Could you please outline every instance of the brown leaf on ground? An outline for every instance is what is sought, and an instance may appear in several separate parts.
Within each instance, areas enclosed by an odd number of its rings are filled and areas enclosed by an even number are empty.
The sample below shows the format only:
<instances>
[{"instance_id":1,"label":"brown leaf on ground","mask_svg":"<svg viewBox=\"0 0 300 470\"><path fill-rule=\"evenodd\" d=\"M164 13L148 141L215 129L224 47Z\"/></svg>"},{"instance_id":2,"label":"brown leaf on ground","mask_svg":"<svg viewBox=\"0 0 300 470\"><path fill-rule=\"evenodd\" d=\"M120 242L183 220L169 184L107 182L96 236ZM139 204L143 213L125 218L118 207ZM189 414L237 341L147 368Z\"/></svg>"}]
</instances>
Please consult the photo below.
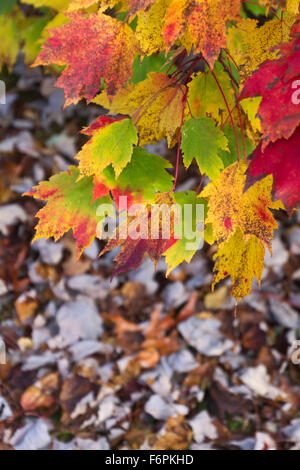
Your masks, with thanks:
<instances>
[{"instance_id":1,"label":"brown leaf on ground","mask_svg":"<svg viewBox=\"0 0 300 470\"><path fill-rule=\"evenodd\" d=\"M59 397L63 411L64 411L63 422L66 423L70 422L70 415L75 408L77 403L86 395L92 390L92 385L89 380L83 377L77 375L73 376L65 380L62 386L61 392Z\"/></svg>"},{"instance_id":2,"label":"brown leaf on ground","mask_svg":"<svg viewBox=\"0 0 300 470\"><path fill-rule=\"evenodd\" d=\"M189 426L185 421L184 416L180 415L176 417L172 417L168 418L165 432L156 442L154 448L157 450L186 450L188 447L192 437L192 431Z\"/></svg>"},{"instance_id":3,"label":"brown leaf on ground","mask_svg":"<svg viewBox=\"0 0 300 470\"><path fill-rule=\"evenodd\" d=\"M47 375L41 379L35 384L28 387L22 395L21 400L21 404L22 408L26 411L35 410L41 408L49 408L55 403L55 399L53 395L54 392L57 391L59 384L59 374L56 372Z\"/></svg>"}]
</instances>

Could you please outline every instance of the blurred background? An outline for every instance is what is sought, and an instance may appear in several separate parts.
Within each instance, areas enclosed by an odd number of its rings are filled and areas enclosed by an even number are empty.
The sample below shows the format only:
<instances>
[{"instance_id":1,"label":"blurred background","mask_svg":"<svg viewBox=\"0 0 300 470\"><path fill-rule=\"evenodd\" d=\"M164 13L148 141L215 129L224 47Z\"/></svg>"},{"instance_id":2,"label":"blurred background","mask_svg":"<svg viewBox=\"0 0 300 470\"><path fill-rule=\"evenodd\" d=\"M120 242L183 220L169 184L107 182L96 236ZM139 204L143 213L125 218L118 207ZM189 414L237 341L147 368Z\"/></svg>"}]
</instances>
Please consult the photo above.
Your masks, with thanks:
<instances>
[{"instance_id":1,"label":"blurred background","mask_svg":"<svg viewBox=\"0 0 300 470\"><path fill-rule=\"evenodd\" d=\"M156 271L150 259L145 259L139 269L111 279L113 252L99 258L101 243L95 240L78 262L72 234L68 233L61 241L40 240L31 245L39 202L21 195L40 181L67 168L86 139L78 132L103 112L95 105L80 104L63 110L64 99L62 90L55 88L55 74L28 66L27 54L19 53L17 44L16 64L3 67L0 78L6 85L6 103L0 105L0 354L0 435L0 449L101 449L259 449L300 449L300 321L300 215L296 212L290 219L280 213L273 248L273 256L266 255L262 286L254 286L251 295L238 304L236 318L228 281L211 291L213 248L205 246L189 264L180 266L166 279L164 262L159 262ZM179 189L195 189L199 183L197 169L193 167L189 172L180 172ZM169 151L163 142L150 150L165 156ZM33 7L27 6L23 11L29 18ZM0 58L5 46L0 46Z\"/></svg>"}]
</instances>

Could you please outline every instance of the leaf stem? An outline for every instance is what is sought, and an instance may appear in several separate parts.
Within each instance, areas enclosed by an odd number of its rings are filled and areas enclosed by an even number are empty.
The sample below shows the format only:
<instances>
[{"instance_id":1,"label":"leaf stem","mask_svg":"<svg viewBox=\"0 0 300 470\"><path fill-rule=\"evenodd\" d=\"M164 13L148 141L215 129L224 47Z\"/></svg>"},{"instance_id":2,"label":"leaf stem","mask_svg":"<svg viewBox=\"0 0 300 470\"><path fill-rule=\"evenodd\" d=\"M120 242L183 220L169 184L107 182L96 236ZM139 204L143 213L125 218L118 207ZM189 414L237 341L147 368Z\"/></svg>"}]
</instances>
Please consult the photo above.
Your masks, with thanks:
<instances>
[{"instance_id":1,"label":"leaf stem","mask_svg":"<svg viewBox=\"0 0 300 470\"><path fill-rule=\"evenodd\" d=\"M219 89L221 93L228 112L230 117L231 122L233 127L234 132L237 146L238 160L239 162L240 160L240 151L238 138L232 114L229 107L227 100L220 84L213 70L211 68L210 70L210 65L204 56L203 59L206 63L208 66L213 77L216 82Z\"/></svg>"},{"instance_id":2,"label":"leaf stem","mask_svg":"<svg viewBox=\"0 0 300 470\"><path fill-rule=\"evenodd\" d=\"M178 175L179 166L180 154L181 141L182 137L182 132L183 122L184 118L185 106L187 99L188 88L186 86L186 90L183 96L182 101L182 108L181 121L179 133L177 150L176 163L175 173L173 186L171 191L169 192L173 193L175 189L177 181Z\"/></svg>"},{"instance_id":3,"label":"leaf stem","mask_svg":"<svg viewBox=\"0 0 300 470\"><path fill-rule=\"evenodd\" d=\"M245 142L245 138L243 124L240 110L239 101L232 79L231 80L234 92L236 102L237 106L237 110L240 123L243 144L244 156L245 164L247 161L247 155ZM228 60L229 67L230 71L231 76L232 74L232 70L230 61Z\"/></svg>"}]
</instances>

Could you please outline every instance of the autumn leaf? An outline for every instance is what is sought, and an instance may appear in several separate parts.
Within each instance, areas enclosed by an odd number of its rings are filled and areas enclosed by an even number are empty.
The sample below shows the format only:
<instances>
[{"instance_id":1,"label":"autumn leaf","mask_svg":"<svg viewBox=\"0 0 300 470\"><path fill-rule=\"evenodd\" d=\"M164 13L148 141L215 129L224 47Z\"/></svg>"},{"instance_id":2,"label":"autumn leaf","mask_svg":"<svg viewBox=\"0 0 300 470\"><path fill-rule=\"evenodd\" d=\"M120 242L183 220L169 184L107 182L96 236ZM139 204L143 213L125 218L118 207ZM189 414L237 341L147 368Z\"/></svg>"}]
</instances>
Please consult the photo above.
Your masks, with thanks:
<instances>
[{"instance_id":1,"label":"autumn leaf","mask_svg":"<svg viewBox=\"0 0 300 470\"><path fill-rule=\"evenodd\" d=\"M140 46L143 54L150 55L158 51L162 51L165 49L165 45L162 31L164 18L169 4L170 4L171 0L156 0L149 10L147 12L142 11L138 13L138 21L136 29L136 36L139 41Z\"/></svg>"},{"instance_id":2,"label":"autumn leaf","mask_svg":"<svg viewBox=\"0 0 300 470\"><path fill-rule=\"evenodd\" d=\"M275 47L284 42L289 40L291 29L297 18L295 15L287 15L282 22L276 18L266 22L262 25L259 25L259 21L249 18L240 20L236 25L229 28L227 36L227 46L232 56L237 64L241 68L240 72L240 76L243 82L267 59L273 60L278 58L278 51Z\"/></svg>"},{"instance_id":3,"label":"autumn leaf","mask_svg":"<svg viewBox=\"0 0 300 470\"><path fill-rule=\"evenodd\" d=\"M209 118L197 118L189 120L183 125L181 147L183 154L183 161L186 167L188 168L195 157L201 173L205 173L212 181L218 177L220 172L224 167L222 160L217 152L220 150L228 150L228 143L225 136L215 125L214 121Z\"/></svg>"},{"instance_id":4,"label":"autumn leaf","mask_svg":"<svg viewBox=\"0 0 300 470\"><path fill-rule=\"evenodd\" d=\"M157 194L154 206L142 206L133 219L131 218L122 221L102 252L101 251L100 256L108 251L121 246L121 250L114 260L115 264L113 275L128 271L132 269L137 269L142 262L145 254L148 254L152 260L156 264L162 255L176 240L174 237L174 227L175 221L173 212L171 214L169 235L164 237L162 232L163 214L169 215L168 209L174 202L173 196L166 194ZM158 229L157 238L153 237L152 226L157 226ZM121 233L126 234L124 238Z\"/></svg>"},{"instance_id":5,"label":"autumn leaf","mask_svg":"<svg viewBox=\"0 0 300 470\"><path fill-rule=\"evenodd\" d=\"M300 22L298 22L292 30L293 41L287 44L281 46L280 51L282 55L279 59L271 61L266 61L246 82L241 97L243 98L263 96L258 111L258 115L261 121L262 132L263 134L262 151L271 142L273 142L283 137L287 139L291 136L298 125L300 121L300 108L293 96L296 92L293 84L300 76Z\"/></svg>"},{"instance_id":6,"label":"autumn leaf","mask_svg":"<svg viewBox=\"0 0 300 470\"><path fill-rule=\"evenodd\" d=\"M92 177L84 178L77 182L79 172L77 168L71 166L69 171L60 173L41 183L30 191L24 194L47 202L46 206L39 210L36 216L40 219L36 227L36 233L33 241L40 238L53 236L56 241L62 237L69 229L73 230L79 257L85 248L89 246L95 237L97 224L101 222L102 218L96 215L97 208L100 203L100 199L92 203L93 197L93 182ZM101 203L111 203L111 198L107 196L101 200Z\"/></svg>"},{"instance_id":7,"label":"autumn leaf","mask_svg":"<svg viewBox=\"0 0 300 470\"><path fill-rule=\"evenodd\" d=\"M232 281L231 293L238 302L245 296L249 295L254 275L260 283L260 281L264 265L264 259L265 249L263 245L257 237L253 235L245 237L241 229L237 226L236 230L226 241L219 245L218 250L214 257L216 261L214 268L215 275L212 287L214 288L215 284L226 277L230 276Z\"/></svg>"},{"instance_id":8,"label":"autumn leaf","mask_svg":"<svg viewBox=\"0 0 300 470\"><path fill-rule=\"evenodd\" d=\"M99 175L106 167L112 164L117 178L131 159L133 149L133 145L137 144L137 133L131 119L115 119L108 117L101 117L87 129L82 132L93 137L84 145L76 157L79 161L79 167L81 176Z\"/></svg>"},{"instance_id":9,"label":"autumn leaf","mask_svg":"<svg viewBox=\"0 0 300 470\"><path fill-rule=\"evenodd\" d=\"M111 104L105 91L94 99L94 102L108 108L110 113L115 114L127 114L133 118L137 128L139 137L139 145L143 145L161 140L166 137L170 146L174 145L177 132L180 128L182 112L182 100L184 91L182 85L173 83L165 73L160 73L152 72L148 74L148 78L136 84L131 84L126 88L120 90L113 98Z\"/></svg>"},{"instance_id":10,"label":"autumn leaf","mask_svg":"<svg viewBox=\"0 0 300 470\"><path fill-rule=\"evenodd\" d=\"M262 178L269 174L273 175L275 196L283 201L286 208L290 211L300 202L300 158L299 154L300 142L300 126L298 126L295 131L289 139L282 138L273 143L270 143L263 151L261 143L253 153L252 158L247 173L247 186Z\"/></svg>"},{"instance_id":11,"label":"autumn leaf","mask_svg":"<svg viewBox=\"0 0 300 470\"><path fill-rule=\"evenodd\" d=\"M107 167L100 175L94 178L94 198L103 197L111 192L118 207L118 200L120 196L127 196L127 201L128 207L133 203L146 201L148 203L153 201L155 192L167 192L171 191L173 177L165 170L172 166L167 160L157 155L149 153L144 149L136 147L133 151L131 160L117 179L112 166Z\"/></svg>"},{"instance_id":12,"label":"autumn leaf","mask_svg":"<svg viewBox=\"0 0 300 470\"><path fill-rule=\"evenodd\" d=\"M219 54L221 48L226 46L226 25L229 20L237 20L240 16L240 0L173 0L168 9L164 21L163 33L167 51L173 46L178 39L182 37L184 33L188 32L190 36L194 53L202 52L212 68Z\"/></svg>"},{"instance_id":13,"label":"autumn leaf","mask_svg":"<svg viewBox=\"0 0 300 470\"><path fill-rule=\"evenodd\" d=\"M193 117L213 117L218 124L225 121L228 115L226 104L222 95L211 72L199 72L192 77L192 79L188 85L189 90L188 95L188 101ZM215 75L221 87L229 107L231 110L235 105L235 100L233 88L228 75L222 69L214 69Z\"/></svg>"},{"instance_id":14,"label":"autumn leaf","mask_svg":"<svg viewBox=\"0 0 300 470\"><path fill-rule=\"evenodd\" d=\"M88 102L92 100L101 87L101 79L105 79L107 95L111 96L115 94L117 89L123 86L132 75L132 66L135 55L138 51L138 46L133 32L129 26L101 13L97 14L93 13L87 17L77 12L68 12L67 16L72 21L49 31L50 35L33 66L55 64L67 66L55 85L65 90L66 106L77 102L84 96Z\"/></svg>"},{"instance_id":15,"label":"autumn leaf","mask_svg":"<svg viewBox=\"0 0 300 470\"><path fill-rule=\"evenodd\" d=\"M273 231L277 226L276 222L270 210L282 208L282 201L272 201L271 190L272 192L272 177L271 175L256 183L244 192L244 188L246 180L245 172L247 168L246 164L242 162L236 162L224 170L216 181L207 185L201 193L199 197L208 198L208 214L205 222L212 224L215 238L218 242L227 240L236 230L239 226L244 235L254 235L266 246L270 249L273 236Z\"/></svg>"},{"instance_id":16,"label":"autumn leaf","mask_svg":"<svg viewBox=\"0 0 300 470\"><path fill-rule=\"evenodd\" d=\"M190 443L192 439L192 431L185 420L185 417L182 415L178 415L175 417L168 417L165 428L162 434L158 436L155 445L155 450L174 450L178 451L182 450L184 451L189 448Z\"/></svg>"}]
</instances>

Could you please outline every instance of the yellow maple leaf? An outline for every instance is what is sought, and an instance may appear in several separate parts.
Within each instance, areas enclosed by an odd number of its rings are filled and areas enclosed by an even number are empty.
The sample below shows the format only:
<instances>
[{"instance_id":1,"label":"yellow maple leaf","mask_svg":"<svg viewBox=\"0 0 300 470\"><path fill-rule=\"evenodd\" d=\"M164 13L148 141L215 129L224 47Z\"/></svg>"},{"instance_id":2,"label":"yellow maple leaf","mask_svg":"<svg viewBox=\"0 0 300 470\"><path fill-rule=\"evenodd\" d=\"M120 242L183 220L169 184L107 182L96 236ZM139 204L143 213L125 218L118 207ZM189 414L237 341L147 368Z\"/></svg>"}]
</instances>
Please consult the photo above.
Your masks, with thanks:
<instances>
[{"instance_id":1,"label":"yellow maple leaf","mask_svg":"<svg viewBox=\"0 0 300 470\"><path fill-rule=\"evenodd\" d=\"M101 105L108 109L111 114L126 114L131 116L138 130L139 138L139 145L144 145L150 143L159 141L166 137L170 146L174 145L177 131L180 127L182 111L182 99L184 91L182 86L173 83L166 74L162 73L152 72L148 74L148 78L134 85L131 84L126 88L119 90L110 103L105 91L95 98L93 102Z\"/></svg>"},{"instance_id":2,"label":"yellow maple leaf","mask_svg":"<svg viewBox=\"0 0 300 470\"><path fill-rule=\"evenodd\" d=\"M272 201L272 196L271 194L273 181L272 174L257 182L246 191L244 191L246 179L245 172L247 168L247 164L240 162L235 162L224 170L216 181L207 185L201 193L200 196L208 199L209 210L205 223L212 223L214 236L217 241L222 242L228 239L236 230L239 226L244 235L254 235L266 246L271 250L271 241L273 237L273 230L277 228L277 224L270 209L278 209L283 208L282 201Z\"/></svg>"},{"instance_id":3,"label":"yellow maple leaf","mask_svg":"<svg viewBox=\"0 0 300 470\"><path fill-rule=\"evenodd\" d=\"M219 245L218 252L213 256L216 261L214 268L215 275L212 287L213 289L217 282L229 276L231 277L232 283L231 293L238 302L245 296L249 295L254 276L260 281L264 265L264 259L265 249L263 245L257 237L253 235L246 237L238 226L236 230L226 241Z\"/></svg>"},{"instance_id":4,"label":"yellow maple leaf","mask_svg":"<svg viewBox=\"0 0 300 470\"><path fill-rule=\"evenodd\" d=\"M241 68L240 78L243 83L258 67L262 63L268 59L273 60L278 58L278 50L273 48L283 42L288 41L290 34L291 28L295 22L297 17L295 15L287 14L282 22L275 18L258 27L258 21L253 19L242 19L234 26L229 29L227 35L227 47L237 63Z\"/></svg>"},{"instance_id":5,"label":"yellow maple leaf","mask_svg":"<svg viewBox=\"0 0 300 470\"><path fill-rule=\"evenodd\" d=\"M159 50L165 50L165 45L164 40L162 32L163 24L163 20L167 10L168 5L171 3L171 0L157 0L147 12L141 11L138 15L138 21L136 31L136 36L139 41L142 52L146 55L150 55L155 52Z\"/></svg>"}]
</instances>

